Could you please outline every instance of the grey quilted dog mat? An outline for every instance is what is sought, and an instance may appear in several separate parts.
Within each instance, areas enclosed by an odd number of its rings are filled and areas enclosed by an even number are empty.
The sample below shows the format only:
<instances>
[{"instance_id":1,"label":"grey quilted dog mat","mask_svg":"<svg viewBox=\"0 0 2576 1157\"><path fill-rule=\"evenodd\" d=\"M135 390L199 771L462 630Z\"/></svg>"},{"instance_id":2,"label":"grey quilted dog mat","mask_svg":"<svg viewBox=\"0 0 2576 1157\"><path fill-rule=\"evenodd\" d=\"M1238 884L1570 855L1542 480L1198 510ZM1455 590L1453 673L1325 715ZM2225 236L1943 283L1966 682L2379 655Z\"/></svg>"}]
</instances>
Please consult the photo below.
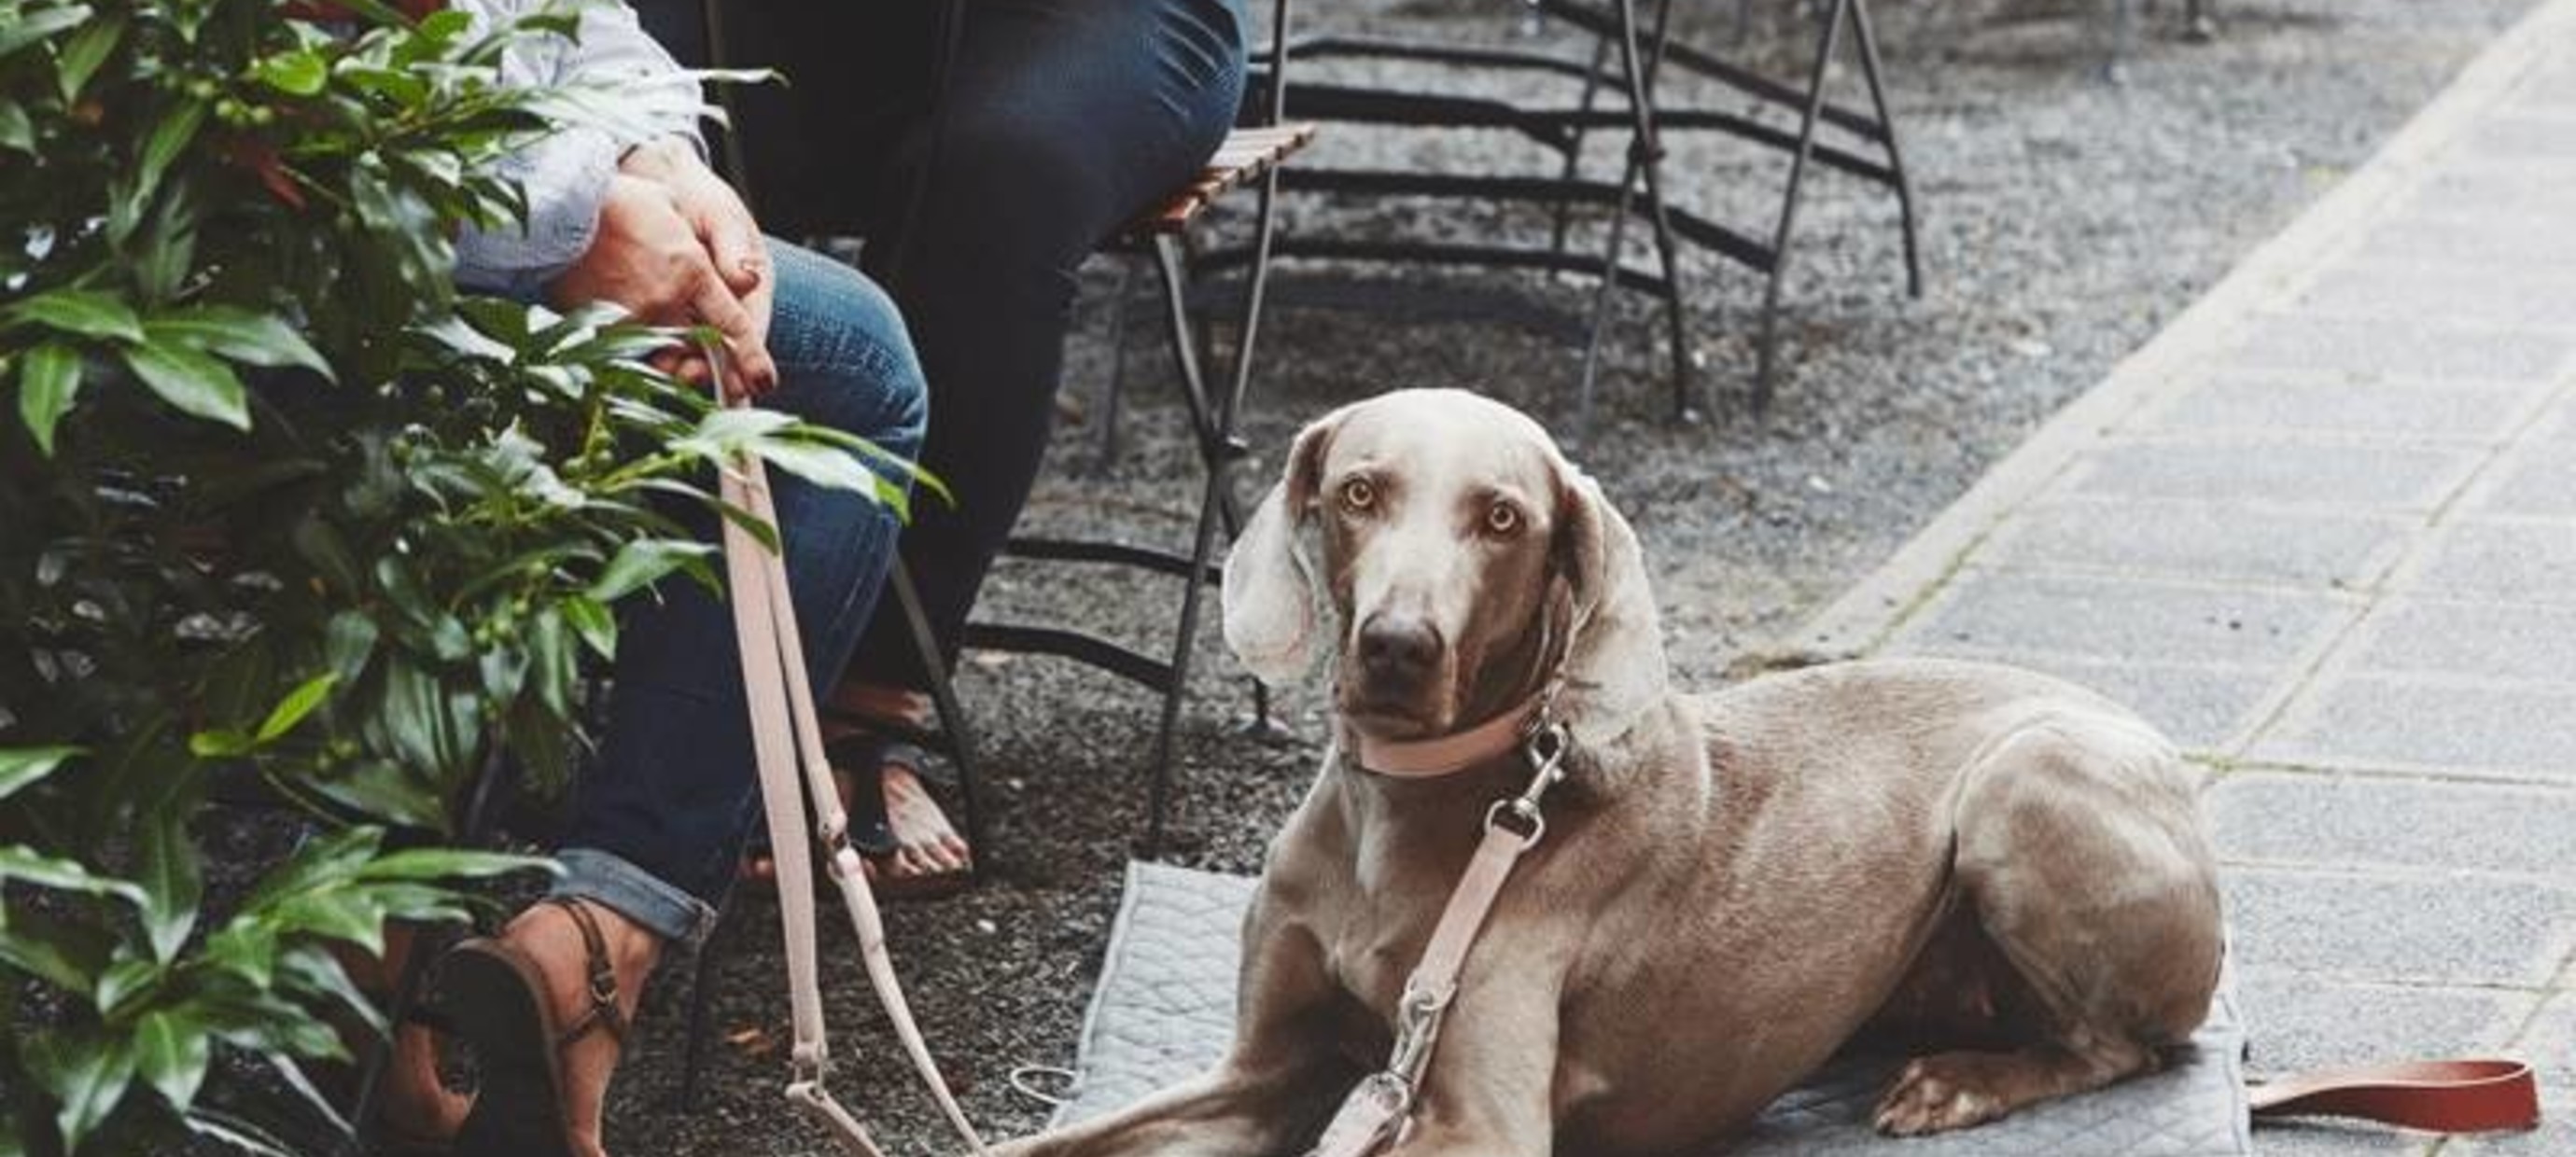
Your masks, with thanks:
<instances>
[{"instance_id":1,"label":"grey quilted dog mat","mask_svg":"<svg viewBox=\"0 0 2576 1157\"><path fill-rule=\"evenodd\" d=\"M2242 1157L2252 1152L2240 1061L2244 1036L2231 990L2222 993L2211 1020L2163 1071L2094 1094L2051 1102L1977 1129L1920 1139L1886 1139L1868 1128L1867 1115L1896 1060L1841 1062L1774 1104L1746 1135L1723 1151L1729 1157ZM1218 1062L1231 1037L1241 919L1255 887L1253 879L1142 863L1130 865L1123 902L1081 1036L1076 1096L1057 1113L1058 1124L1114 1110Z\"/></svg>"}]
</instances>

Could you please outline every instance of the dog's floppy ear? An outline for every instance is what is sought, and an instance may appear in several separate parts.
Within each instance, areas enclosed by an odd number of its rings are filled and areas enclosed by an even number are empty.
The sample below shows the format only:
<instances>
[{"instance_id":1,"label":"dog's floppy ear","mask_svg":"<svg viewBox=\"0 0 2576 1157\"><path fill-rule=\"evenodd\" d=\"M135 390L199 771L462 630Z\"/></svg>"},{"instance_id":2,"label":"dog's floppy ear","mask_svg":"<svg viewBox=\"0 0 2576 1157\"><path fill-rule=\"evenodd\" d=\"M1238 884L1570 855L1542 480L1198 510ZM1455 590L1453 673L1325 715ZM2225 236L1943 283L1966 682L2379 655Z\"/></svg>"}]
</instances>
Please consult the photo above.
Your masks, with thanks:
<instances>
[{"instance_id":1,"label":"dog's floppy ear","mask_svg":"<svg viewBox=\"0 0 2576 1157\"><path fill-rule=\"evenodd\" d=\"M1298 434L1283 465L1282 477L1252 514L1226 559L1222 589L1223 626L1226 640L1240 662L1259 679L1273 684L1293 680L1309 666L1317 648L1319 587L1307 560L1298 547L1299 528L1310 514L1326 451L1347 407L1312 422Z\"/></svg>"},{"instance_id":2,"label":"dog's floppy ear","mask_svg":"<svg viewBox=\"0 0 2576 1157\"><path fill-rule=\"evenodd\" d=\"M1640 547L1628 522L1609 504L1596 481L1560 458L1558 527L1555 542L1571 591L1571 639L1559 712L1580 742L1601 745L1625 733L1640 714L1665 695L1667 670L1658 617Z\"/></svg>"}]
</instances>

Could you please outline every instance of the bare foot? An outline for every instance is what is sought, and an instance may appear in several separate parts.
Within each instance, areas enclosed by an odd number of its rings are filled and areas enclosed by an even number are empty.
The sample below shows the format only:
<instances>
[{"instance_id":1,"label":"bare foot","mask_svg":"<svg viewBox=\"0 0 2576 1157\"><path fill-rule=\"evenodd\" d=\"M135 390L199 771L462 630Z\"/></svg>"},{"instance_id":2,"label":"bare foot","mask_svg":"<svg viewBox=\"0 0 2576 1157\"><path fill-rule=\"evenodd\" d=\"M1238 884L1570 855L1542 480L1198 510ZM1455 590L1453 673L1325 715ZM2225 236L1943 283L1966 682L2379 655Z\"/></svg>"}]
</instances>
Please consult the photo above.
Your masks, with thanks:
<instances>
[{"instance_id":1,"label":"bare foot","mask_svg":"<svg viewBox=\"0 0 2576 1157\"><path fill-rule=\"evenodd\" d=\"M845 808L849 803L855 778L874 772L881 775L887 808L887 823L897 847L891 855L866 860L862 865L869 881L899 884L959 875L972 869L972 850L915 770L897 761L878 769L848 767L836 769ZM835 689L823 729L827 743L865 731L850 719L892 720L917 730L927 730L934 708L924 693L873 685L846 683ZM765 855L745 860L743 879L774 882L775 863Z\"/></svg>"},{"instance_id":2,"label":"bare foot","mask_svg":"<svg viewBox=\"0 0 2576 1157\"><path fill-rule=\"evenodd\" d=\"M866 865L873 879L882 878L891 882L925 879L965 872L972 868L971 849L912 769L892 763L882 770L889 826L897 842L897 851L887 859L882 872L874 862Z\"/></svg>"}]
</instances>

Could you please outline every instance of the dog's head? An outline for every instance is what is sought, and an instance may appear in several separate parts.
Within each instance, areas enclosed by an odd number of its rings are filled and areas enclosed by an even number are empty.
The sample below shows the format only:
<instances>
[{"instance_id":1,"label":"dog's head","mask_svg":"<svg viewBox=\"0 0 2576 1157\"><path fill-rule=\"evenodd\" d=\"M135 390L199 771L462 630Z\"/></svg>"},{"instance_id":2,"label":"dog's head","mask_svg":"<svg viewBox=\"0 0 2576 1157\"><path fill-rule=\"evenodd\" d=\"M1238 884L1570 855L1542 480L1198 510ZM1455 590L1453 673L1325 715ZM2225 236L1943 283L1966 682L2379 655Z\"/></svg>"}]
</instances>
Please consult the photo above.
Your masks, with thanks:
<instances>
[{"instance_id":1,"label":"dog's head","mask_svg":"<svg viewBox=\"0 0 2576 1157\"><path fill-rule=\"evenodd\" d=\"M1351 726L1375 737L1400 740L1437 736L1483 721L1532 693L1560 668L1567 680L1558 711L1582 739L1615 737L1664 690L1665 665L1655 613L1635 535L1592 480L1567 461L1543 428L1515 410L1462 390L1394 392L1345 407L1307 426L1294 441L1279 481L1246 526L1225 566L1224 631L1238 658L1259 677L1276 682L1297 677L1327 643L1336 648L1336 708ZM1299 545L1300 530L1312 525L1321 541L1321 581ZM1317 603L1327 603L1333 623L1328 636Z\"/></svg>"}]
</instances>

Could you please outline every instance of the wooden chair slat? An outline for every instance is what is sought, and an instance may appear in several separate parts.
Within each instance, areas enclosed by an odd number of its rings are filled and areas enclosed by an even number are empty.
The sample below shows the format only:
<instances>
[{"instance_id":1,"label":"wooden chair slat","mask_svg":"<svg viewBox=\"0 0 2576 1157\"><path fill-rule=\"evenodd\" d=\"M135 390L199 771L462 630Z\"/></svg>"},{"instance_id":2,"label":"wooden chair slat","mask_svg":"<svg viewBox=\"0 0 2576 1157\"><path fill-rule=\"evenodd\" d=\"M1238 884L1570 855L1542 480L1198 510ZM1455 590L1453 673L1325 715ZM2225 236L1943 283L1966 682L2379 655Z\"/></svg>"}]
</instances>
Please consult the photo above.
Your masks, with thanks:
<instances>
[{"instance_id":1,"label":"wooden chair slat","mask_svg":"<svg viewBox=\"0 0 2576 1157\"><path fill-rule=\"evenodd\" d=\"M1152 209L1136 218L1121 232L1131 238L1182 232L1212 203L1226 193L1258 179L1290 155L1312 143L1318 127L1310 122L1239 129L1230 132L1198 175Z\"/></svg>"}]
</instances>

